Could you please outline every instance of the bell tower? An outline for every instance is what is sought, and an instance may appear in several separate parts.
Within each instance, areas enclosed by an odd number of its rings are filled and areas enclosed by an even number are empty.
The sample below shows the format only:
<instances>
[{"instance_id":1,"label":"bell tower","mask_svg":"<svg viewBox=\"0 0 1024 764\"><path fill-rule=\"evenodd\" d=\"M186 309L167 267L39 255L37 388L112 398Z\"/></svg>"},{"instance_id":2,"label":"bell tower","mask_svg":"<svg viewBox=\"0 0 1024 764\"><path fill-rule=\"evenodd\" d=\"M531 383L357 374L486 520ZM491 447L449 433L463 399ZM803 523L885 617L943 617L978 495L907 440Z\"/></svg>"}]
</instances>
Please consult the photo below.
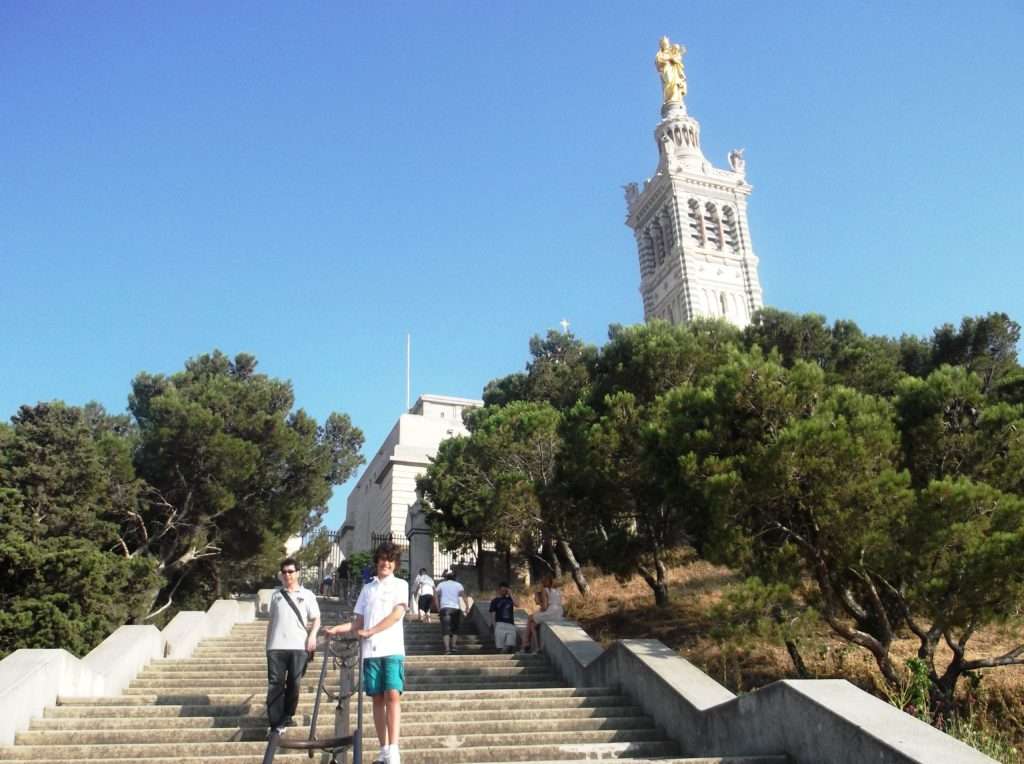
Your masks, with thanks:
<instances>
[{"instance_id":1,"label":"bell tower","mask_svg":"<svg viewBox=\"0 0 1024 764\"><path fill-rule=\"evenodd\" d=\"M752 313L763 306L762 293L747 221L747 200L753 188L746 180L742 148L728 153L729 170L714 168L701 152L699 121L688 115L685 107L686 79L682 59L687 49L663 37L655 62L663 83L662 119L653 131L660 158L654 175L640 186L636 183L626 184L627 225L633 230L637 246L645 320L662 319L678 325L698 317L723 318L740 327L748 325Z\"/></svg>"}]
</instances>

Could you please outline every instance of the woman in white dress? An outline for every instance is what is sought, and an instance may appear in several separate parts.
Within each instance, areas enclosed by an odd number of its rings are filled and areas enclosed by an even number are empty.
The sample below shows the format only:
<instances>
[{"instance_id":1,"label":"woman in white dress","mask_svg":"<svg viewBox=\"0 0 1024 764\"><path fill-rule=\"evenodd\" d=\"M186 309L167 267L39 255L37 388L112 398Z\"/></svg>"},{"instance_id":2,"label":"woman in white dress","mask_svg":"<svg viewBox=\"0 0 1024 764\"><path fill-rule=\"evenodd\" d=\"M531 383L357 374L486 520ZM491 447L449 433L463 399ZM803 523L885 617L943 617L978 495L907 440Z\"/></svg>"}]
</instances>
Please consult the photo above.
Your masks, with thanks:
<instances>
[{"instance_id":1,"label":"woman in white dress","mask_svg":"<svg viewBox=\"0 0 1024 764\"><path fill-rule=\"evenodd\" d=\"M531 644L537 643L537 652L541 652L537 632L540 623L561 619L565 616L562 604L562 594L559 588L555 588L553 577L546 574L542 579L542 587L536 596L540 609L529 616L527 624L527 631L524 639L523 652L531 652Z\"/></svg>"}]
</instances>

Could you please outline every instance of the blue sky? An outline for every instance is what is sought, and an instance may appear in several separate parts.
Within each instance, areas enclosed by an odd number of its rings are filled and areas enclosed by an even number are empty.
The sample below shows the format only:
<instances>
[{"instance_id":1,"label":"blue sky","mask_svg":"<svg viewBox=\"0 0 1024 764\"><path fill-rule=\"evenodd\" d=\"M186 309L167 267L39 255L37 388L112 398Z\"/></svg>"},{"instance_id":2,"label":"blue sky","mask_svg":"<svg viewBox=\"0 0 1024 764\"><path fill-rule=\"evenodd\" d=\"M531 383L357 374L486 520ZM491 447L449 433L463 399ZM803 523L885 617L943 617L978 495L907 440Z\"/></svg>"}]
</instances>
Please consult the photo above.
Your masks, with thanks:
<instances>
[{"instance_id":1,"label":"blue sky","mask_svg":"<svg viewBox=\"0 0 1024 764\"><path fill-rule=\"evenodd\" d=\"M1023 5L1017 0L974 2L663 2L85 3L14 0L0 5L0 417L36 400L99 401L113 411L124 410L131 378L140 371L174 373L188 358L213 349L255 353L264 372L293 380L298 404L319 418L343 410L364 430L371 455L405 405L405 332L413 333L412 396L425 392L478 397L487 380L523 368L529 337L568 319L579 337L600 344L610 324L642 321L638 266L620 187L654 172L661 88L652 61L662 33L687 45L688 111L701 122L704 154L722 168L728 149L746 147L752 237L767 305L854 320L870 333L928 335L936 325L1000 309L1024 321L1024 192ZM331 525L341 521L347 486L332 500Z\"/></svg>"}]
</instances>

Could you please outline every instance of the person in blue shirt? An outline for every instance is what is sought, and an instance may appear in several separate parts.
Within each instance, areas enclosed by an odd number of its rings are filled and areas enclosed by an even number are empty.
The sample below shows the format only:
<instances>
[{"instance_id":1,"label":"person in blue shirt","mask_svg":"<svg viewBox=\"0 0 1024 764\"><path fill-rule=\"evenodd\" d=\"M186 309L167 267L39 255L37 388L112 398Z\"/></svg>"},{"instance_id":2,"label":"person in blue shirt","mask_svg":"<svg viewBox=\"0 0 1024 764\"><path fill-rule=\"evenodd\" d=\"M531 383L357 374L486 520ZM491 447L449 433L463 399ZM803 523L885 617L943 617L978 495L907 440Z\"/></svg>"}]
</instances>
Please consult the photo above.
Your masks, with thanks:
<instances>
[{"instance_id":1,"label":"person in blue shirt","mask_svg":"<svg viewBox=\"0 0 1024 764\"><path fill-rule=\"evenodd\" d=\"M515 602L511 595L507 582L502 581L498 587L498 596L492 599L489 607L492 627L494 631L494 640L496 649L503 652L514 652L517 646L518 637L514 621Z\"/></svg>"}]
</instances>

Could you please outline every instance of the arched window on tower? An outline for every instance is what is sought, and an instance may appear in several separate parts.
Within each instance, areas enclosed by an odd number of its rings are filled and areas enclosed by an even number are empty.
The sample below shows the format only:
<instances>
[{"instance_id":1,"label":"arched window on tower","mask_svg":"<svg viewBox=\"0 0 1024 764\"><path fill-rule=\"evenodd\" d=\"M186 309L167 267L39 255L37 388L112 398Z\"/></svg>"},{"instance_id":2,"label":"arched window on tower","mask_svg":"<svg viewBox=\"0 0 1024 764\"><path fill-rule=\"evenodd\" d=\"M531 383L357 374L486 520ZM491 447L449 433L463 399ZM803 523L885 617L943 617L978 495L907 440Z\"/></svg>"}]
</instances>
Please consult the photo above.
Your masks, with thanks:
<instances>
[{"instance_id":1,"label":"arched window on tower","mask_svg":"<svg viewBox=\"0 0 1024 764\"><path fill-rule=\"evenodd\" d=\"M699 202L695 199L691 198L688 202L688 209L689 227L693 238L702 246L706 244L706 233L704 219L701 213Z\"/></svg>"},{"instance_id":2,"label":"arched window on tower","mask_svg":"<svg viewBox=\"0 0 1024 764\"><path fill-rule=\"evenodd\" d=\"M652 224L652 236L655 242L656 264L659 268L663 263L666 256L665 236L660 222L656 220Z\"/></svg>"},{"instance_id":3,"label":"arched window on tower","mask_svg":"<svg viewBox=\"0 0 1024 764\"><path fill-rule=\"evenodd\" d=\"M664 238L666 257L671 256L676 239L674 222L671 206L664 208L659 216L659 220Z\"/></svg>"},{"instance_id":4,"label":"arched window on tower","mask_svg":"<svg viewBox=\"0 0 1024 764\"><path fill-rule=\"evenodd\" d=\"M654 254L654 241L649 232L645 232L641 239L641 272L642 276L647 276L654 272L655 267Z\"/></svg>"},{"instance_id":5,"label":"arched window on tower","mask_svg":"<svg viewBox=\"0 0 1024 764\"><path fill-rule=\"evenodd\" d=\"M731 206L724 206L722 209L722 221L725 245L734 252L739 252L739 242L738 227L734 210Z\"/></svg>"},{"instance_id":6,"label":"arched window on tower","mask_svg":"<svg viewBox=\"0 0 1024 764\"><path fill-rule=\"evenodd\" d=\"M720 303L721 310L721 314L724 318L728 315L727 302L725 293L719 293L718 295Z\"/></svg>"},{"instance_id":7,"label":"arched window on tower","mask_svg":"<svg viewBox=\"0 0 1024 764\"><path fill-rule=\"evenodd\" d=\"M705 227L707 239L709 244L719 249L723 248L722 226L718 211L716 207L713 203L709 202L705 204Z\"/></svg>"}]
</instances>

